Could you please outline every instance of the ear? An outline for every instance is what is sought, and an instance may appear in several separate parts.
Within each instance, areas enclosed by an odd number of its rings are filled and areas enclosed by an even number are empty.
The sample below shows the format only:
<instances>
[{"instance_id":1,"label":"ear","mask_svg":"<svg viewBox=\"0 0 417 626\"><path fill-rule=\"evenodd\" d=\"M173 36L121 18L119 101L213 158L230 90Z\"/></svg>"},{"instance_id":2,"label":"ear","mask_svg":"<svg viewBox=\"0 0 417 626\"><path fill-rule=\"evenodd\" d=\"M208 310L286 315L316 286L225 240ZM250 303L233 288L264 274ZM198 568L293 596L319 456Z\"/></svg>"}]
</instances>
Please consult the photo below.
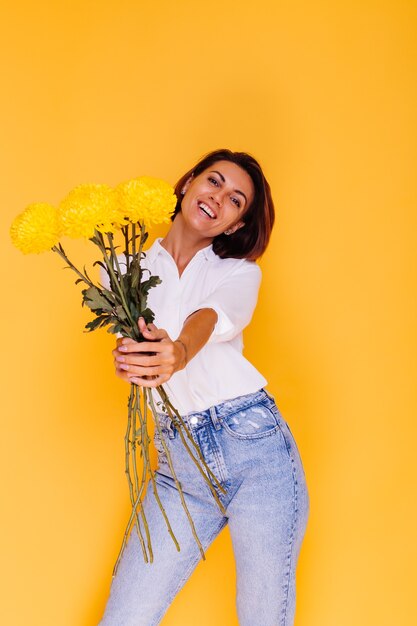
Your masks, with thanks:
<instances>
[{"instance_id":1,"label":"ear","mask_svg":"<svg viewBox=\"0 0 417 626\"><path fill-rule=\"evenodd\" d=\"M232 232L229 233L232 234L238 230L238 229L242 228L245 224L243 221L239 221L228 230Z\"/></svg>"},{"instance_id":2,"label":"ear","mask_svg":"<svg viewBox=\"0 0 417 626\"><path fill-rule=\"evenodd\" d=\"M192 173L184 184L181 190L181 194L184 195L188 189L193 179L194 175Z\"/></svg>"}]
</instances>

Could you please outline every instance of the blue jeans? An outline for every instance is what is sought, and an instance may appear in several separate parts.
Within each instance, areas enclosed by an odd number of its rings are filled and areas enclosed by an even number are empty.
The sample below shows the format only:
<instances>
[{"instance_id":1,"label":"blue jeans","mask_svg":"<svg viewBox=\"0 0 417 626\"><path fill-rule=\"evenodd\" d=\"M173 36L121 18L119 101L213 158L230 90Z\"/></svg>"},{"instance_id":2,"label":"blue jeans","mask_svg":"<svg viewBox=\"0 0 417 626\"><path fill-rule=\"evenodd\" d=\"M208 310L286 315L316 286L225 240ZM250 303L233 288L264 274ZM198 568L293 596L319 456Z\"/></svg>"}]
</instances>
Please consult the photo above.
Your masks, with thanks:
<instances>
[{"instance_id":1,"label":"blue jeans","mask_svg":"<svg viewBox=\"0 0 417 626\"><path fill-rule=\"evenodd\" d=\"M309 498L303 466L294 438L271 396L262 390L227 401L200 413L193 413L183 416L209 467L226 490L225 494L216 488L227 515L222 514L207 485L185 449L178 433L168 416L161 414L161 427L198 536L205 550L225 525L229 524L235 559L237 579L236 602L240 626L293 626L295 609L295 570L309 512ZM154 626L160 623L171 602L190 576L201 557L168 465L157 431L154 442L158 451L157 485L161 500L180 545L180 552L176 549L150 486L143 501L150 529L154 556L154 563L145 563L136 530L132 531L118 570L113 582L101 626Z\"/></svg>"}]
</instances>

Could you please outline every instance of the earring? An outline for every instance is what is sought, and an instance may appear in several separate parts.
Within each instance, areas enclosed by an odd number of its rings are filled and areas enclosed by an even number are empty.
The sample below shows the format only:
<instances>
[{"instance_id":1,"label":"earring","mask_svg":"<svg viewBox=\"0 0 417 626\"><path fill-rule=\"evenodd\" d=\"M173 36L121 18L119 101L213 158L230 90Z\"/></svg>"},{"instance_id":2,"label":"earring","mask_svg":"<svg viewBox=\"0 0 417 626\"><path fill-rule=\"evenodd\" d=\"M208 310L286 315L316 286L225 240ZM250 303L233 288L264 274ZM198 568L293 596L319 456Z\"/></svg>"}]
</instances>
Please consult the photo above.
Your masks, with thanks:
<instances>
[{"instance_id":1,"label":"earring","mask_svg":"<svg viewBox=\"0 0 417 626\"><path fill-rule=\"evenodd\" d=\"M225 231L224 232L225 235L229 235L233 233L234 231L231 229L229 229Z\"/></svg>"},{"instance_id":2,"label":"earring","mask_svg":"<svg viewBox=\"0 0 417 626\"><path fill-rule=\"evenodd\" d=\"M185 191L183 188L181 191L181 195L185 195Z\"/></svg>"}]
</instances>

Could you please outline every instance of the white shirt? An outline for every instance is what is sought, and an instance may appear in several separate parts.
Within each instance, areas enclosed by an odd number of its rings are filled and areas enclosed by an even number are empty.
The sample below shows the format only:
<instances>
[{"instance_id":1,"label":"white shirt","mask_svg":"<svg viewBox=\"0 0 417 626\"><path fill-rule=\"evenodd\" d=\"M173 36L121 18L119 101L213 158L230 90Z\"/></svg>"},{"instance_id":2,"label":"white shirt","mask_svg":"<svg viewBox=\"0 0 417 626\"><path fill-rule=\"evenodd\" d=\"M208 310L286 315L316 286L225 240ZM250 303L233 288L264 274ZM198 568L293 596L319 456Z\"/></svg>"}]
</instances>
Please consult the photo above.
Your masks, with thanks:
<instances>
[{"instance_id":1,"label":"white shirt","mask_svg":"<svg viewBox=\"0 0 417 626\"><path fill-rule=\"evenodd\" d=\"M141 266L161 278L162 283L150 289L147 306L155 313L155 325L166 330L172 340L177 339L188 316L200 308L212 308L218 313L218 320L208 341L203 347L189 362L185 368L177 372L163 385L172 403L181 414L197 411L201 411L230 399L257 391L267 384L266 380L242 354L243 346L242 332L251 320L256 303L261 279L261 270L257 264L246 259L222 258L215 254L211 245L198 251L185 268L180 278L176 263L167 250L159 244L162 238L157 238L142 261ZM161 400L154 389L155 400Z\"/></svg>"}]
</instances>

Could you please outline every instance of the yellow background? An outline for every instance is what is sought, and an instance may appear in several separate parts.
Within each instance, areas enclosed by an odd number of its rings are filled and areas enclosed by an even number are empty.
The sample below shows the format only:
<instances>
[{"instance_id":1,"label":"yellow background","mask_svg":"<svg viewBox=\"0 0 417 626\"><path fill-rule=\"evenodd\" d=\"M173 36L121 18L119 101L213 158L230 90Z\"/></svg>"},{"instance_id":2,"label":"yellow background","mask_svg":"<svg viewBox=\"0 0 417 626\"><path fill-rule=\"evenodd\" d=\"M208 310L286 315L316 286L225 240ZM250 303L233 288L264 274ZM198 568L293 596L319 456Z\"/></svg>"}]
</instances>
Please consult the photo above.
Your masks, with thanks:
<instances>
[{"instance_id":1,"label":"yellow background","mask_svg":"<svg viewBox=\"0 0 417 626\"><path fill-rule=\"evenodd\" d=\"M23 257L9 243L8 230L12 218L32 201L56 202L81 181L115 183L142 174L164 177L172 183L205 152L221 147L250 151L260 160L273 189L278 219L271 245L261 261L264 276L257 312L245 336L246 354L263 373L300 447L311 497L311 514L298 568L296 626L406 626L416 623L415 585L416 541L416 241L416 2L406 1L266 1L153 1L2 2L1 27L1 293L2 336L1 519L1 623L10 626L93 626L101 616L129 507L123 447L127 387L114 377L111 354L114 339L105 333L82 334L83 325L91 318L82 308L73 277L54 254ZM234 562L227 529L215 542L164 618L163 626L236 626L234 603ZM66 246L78 264L93 259L88 243L74 242Z\"/></svg>"}]
</instances>

